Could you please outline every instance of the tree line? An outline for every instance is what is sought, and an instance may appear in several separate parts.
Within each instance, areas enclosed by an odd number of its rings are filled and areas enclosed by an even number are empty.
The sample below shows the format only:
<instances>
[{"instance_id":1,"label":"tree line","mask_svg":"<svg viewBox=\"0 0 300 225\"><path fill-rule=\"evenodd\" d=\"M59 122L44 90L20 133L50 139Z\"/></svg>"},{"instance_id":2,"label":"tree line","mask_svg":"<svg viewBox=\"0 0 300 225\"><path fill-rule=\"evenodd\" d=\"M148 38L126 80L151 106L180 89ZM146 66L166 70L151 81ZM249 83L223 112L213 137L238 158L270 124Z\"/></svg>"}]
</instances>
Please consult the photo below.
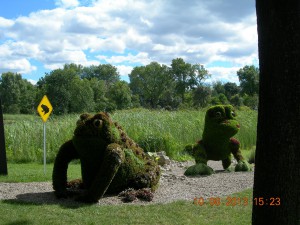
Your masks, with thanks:
<instances>
[{"instance_id":1,"label":"tree line","mask_svg":"<svg viewBox=\"0 0 300 225\"><path fill-rule=\"evenodd\" d=\"M21 113L34 113L43 95L47 95L53 107L53 113L58 114L87 112L98 111L109 111L141 107L156 109L161 108L172 110L186 108L202 108L209 105L220 104L232 104L237 107L245 105L253 109L257 108L259 73L259 69L252 65L247 65L236 72L240 82L240 85L231 82L223 83L219 81L212 84L205 83L205 80L211 76L204 66L199 64L191 64L186 62L181 58L177 58L172 60L171 66L162 65L156 62L152 62L148 65L135 67L129 75L129 83L120 79L120 75L116 67L110 64L103 64L86 67L76 64L65 64L62 69L56 69L46 74L34 85L22 78L21 74L9 72L2 73L0 80L0 96L2 103L4 113L10 113L14 114Z\"/></svg>"}]
</instances>

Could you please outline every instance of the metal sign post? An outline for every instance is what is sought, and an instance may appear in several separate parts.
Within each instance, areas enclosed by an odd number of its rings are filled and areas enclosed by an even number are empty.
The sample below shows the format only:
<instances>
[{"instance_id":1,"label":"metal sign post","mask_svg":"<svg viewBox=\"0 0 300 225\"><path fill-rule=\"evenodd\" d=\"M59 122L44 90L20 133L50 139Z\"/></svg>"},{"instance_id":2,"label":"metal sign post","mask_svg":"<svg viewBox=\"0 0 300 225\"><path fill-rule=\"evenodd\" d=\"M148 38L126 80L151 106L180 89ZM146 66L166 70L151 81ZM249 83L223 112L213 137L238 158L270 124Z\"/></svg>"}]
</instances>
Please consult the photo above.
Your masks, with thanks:
<instances>
[{"instance_id":1,"label":"metal sign post","mask_svg":"<svg viewBox=\"0 0 300 225\"><path fill-rule=\"evenodd\" d=\"M5 145L5 139L4 128L4 124L2 108L2 103L0 98L0 175L8 175L7 166L6 150Z\"/></svg>"},{"instance_id":2,"label":"metal sign post","mask_svg":"<svg viewBox=\"0 0 300 225\"><path fill-rule=\"evenodd\" d=\"M44 152L43 150L44 154L44 161L43 159L44 165L44 174L46 174L46 124L44 121L43 127L44 141L43 140L44 146Z\"/></svg>"},{"instance_id":3,"label":"metal sign post","mask_svg":"<svg viewBox=\"0 0 300 225\"><path fill-rule=\"evenodd\" d=\"M44 174L46 174L46 122L48 119L53 109L52 105L51 104L46 95L44 95L40 103L37 108L37 110L44 123L43 125L44 147Z\"/></svg>"}]
</instances>

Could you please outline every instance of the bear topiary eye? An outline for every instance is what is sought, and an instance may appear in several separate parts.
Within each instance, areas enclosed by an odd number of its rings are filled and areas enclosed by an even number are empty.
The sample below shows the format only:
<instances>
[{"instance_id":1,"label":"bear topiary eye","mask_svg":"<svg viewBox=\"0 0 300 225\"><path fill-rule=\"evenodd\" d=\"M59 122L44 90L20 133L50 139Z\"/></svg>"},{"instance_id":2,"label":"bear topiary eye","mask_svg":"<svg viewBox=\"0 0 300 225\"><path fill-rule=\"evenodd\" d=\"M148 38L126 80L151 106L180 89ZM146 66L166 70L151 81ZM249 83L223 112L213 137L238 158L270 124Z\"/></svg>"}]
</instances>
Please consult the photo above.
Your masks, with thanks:
<instances>
[{"instance_id":1,"label":"bear topiary eye","mask_svg":"<svg viewBox=\"0 0 300 225\"><path fill-rule=\"evenodd\" d=\"M232 118L233 117L237 116L235 115L237 114L233 111L231 111Z\"/></svg>"},{"instance_id":2,"label":"bear topiary eye","mask_svg":"<svg viewBox=\"0 0 300 225\"><path fill-rule=\"evenodd\" d=\"M97 128L101 127L103 122L102 120L97 119L93 121L93 125Z\"/></svg>"},{"instance_id":3,"label":"bear topiary eye","mask_svg":"<svg viewBox=\"0 0 300 225\"><path fill-rule=\"evenodd\" d=\"M222 113L220 112L216 112L215 115L216 118L221 118L222 117Z\"/></svg>"}]
</instances>

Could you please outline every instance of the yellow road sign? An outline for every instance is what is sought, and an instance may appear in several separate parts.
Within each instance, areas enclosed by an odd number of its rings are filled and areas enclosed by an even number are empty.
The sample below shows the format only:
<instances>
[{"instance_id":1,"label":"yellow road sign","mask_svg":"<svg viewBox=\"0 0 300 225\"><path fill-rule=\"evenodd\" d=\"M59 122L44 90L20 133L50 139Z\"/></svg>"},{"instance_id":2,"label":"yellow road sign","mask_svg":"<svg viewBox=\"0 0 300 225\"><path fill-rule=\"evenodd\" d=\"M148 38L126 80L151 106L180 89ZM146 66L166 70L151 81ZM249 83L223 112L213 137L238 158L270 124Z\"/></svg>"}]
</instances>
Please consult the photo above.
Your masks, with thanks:
<instances>
[{"instance_id":1,"label":"yellow road sign","mask_svg":"<svg viewBox=\"0 0 300 225\"><path fill-rule=\"evenodd\" d=\"M37 108L37 110L39 114L43 121L44 122L46 122L51 113L53 109L52 105L51 104L46 95L44 95L40 103Z\"/></svg>"}]
</instances>

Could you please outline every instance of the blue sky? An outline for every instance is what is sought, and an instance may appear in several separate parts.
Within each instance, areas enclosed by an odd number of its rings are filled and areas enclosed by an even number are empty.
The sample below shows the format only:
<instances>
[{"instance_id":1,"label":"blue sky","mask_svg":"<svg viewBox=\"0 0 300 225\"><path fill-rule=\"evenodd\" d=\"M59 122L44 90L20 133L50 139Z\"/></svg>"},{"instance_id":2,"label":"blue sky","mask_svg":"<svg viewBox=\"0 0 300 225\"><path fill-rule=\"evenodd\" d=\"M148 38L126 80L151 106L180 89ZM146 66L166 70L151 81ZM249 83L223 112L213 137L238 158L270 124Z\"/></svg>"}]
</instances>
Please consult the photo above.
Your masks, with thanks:
<instances>
[{"instance_id":1,"label":"blue sky","mask_svg":"<svg viewBox=\"0 0 300 225\"><path fill-rule=\"evenodd\" d=\"M255 5L255 0L188 0L93 0L0 0L0 73L11 71L21 73L23 77L34 83L47 72L61 67L66 63L75 63L87 66L109 63L117 67L122 79L128 80L128 75L135 66L146 65L153 61L170 66L172 59L180 57L192 64L198 63L204 65L212 76L209 81L238 82L236 71L246 65L258 64L257 53L257 39Z\"/></svg>"}]
</instances>

